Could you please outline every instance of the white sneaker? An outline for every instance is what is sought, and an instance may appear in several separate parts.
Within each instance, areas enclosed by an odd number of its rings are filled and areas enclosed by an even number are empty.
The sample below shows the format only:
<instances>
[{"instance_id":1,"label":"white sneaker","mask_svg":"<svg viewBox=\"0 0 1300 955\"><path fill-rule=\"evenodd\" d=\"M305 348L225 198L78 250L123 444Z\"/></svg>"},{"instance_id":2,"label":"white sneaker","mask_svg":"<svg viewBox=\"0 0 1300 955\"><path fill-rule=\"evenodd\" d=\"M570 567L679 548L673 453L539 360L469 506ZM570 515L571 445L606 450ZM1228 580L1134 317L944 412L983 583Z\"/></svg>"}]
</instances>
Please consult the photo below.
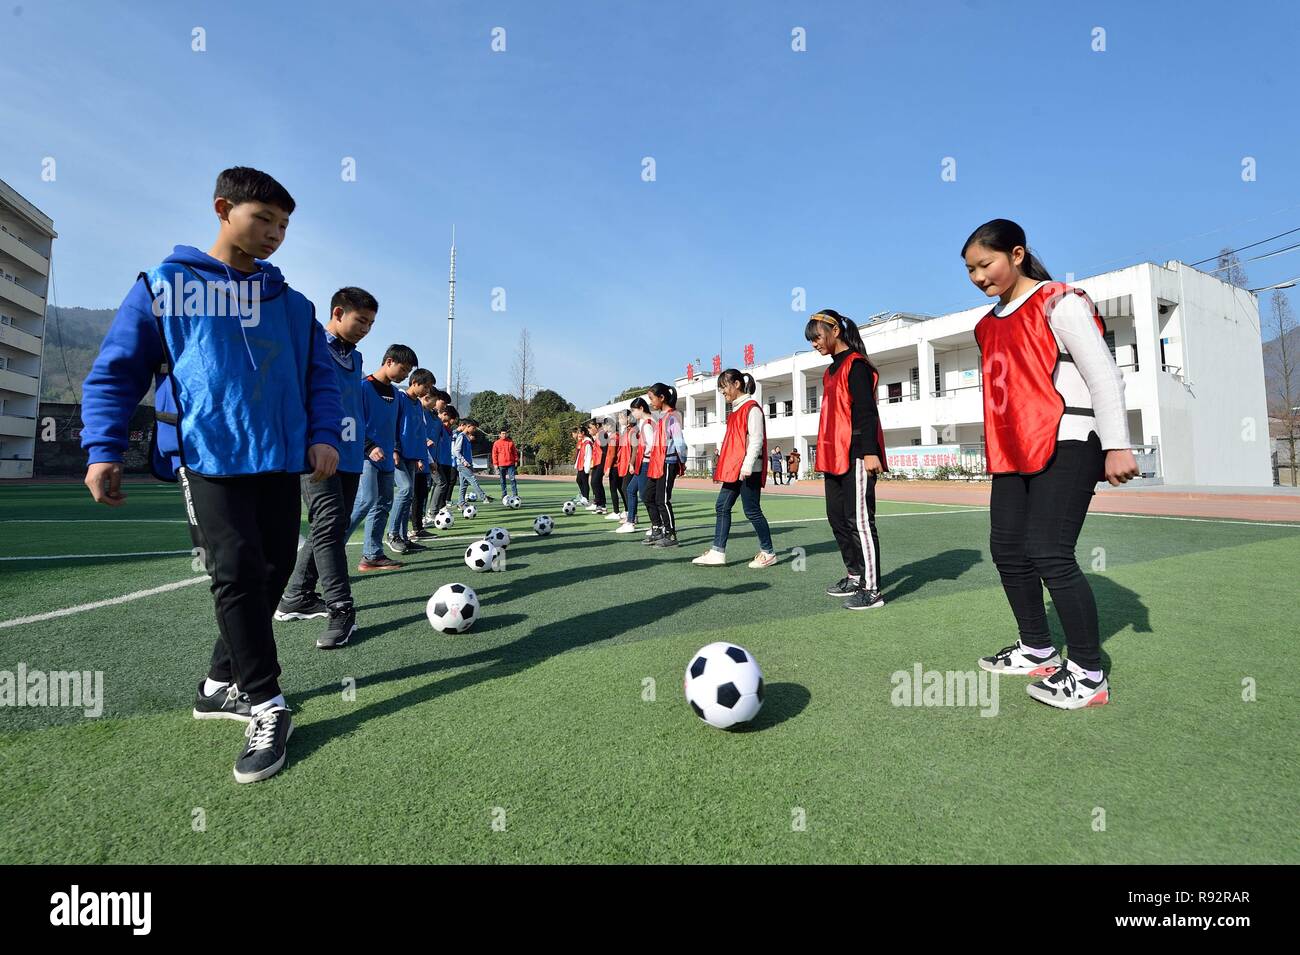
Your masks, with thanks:
<instances>
[{"instance_id":1,"label":"white sneaker","mask_svg":"<svg viewBox=\"0 0 1300 955\"><path fill-rule=\"evenodd\" d=\"M1019 640L1015 644L1005 647L992 656L980 658L978 664L984 670L1005 675L1021 675L1035 677L1048 677L1057 672L1063 665L1062 659L1058 651L1054 650L1046 657L1038 656L1025 652Z\"/></svg>"},{"instance_id":2,"label":"white sneaker","mask_svg":"<svg viewBox=\"0 0 1300 955\"><path fill-rule=\"evenodd\" d=\"M768 567L774 565L778 560L778 556L774 553L765 553L760 551L758 555L748 564L748 567L756 569Z\"/></svg>"},{"instance_id":3,"label":"white sneaker","mask_svg":"<svg viewBox=\"0 0 1300 955\"><path fill-rule=\"evenodd\" d=\"M595 511L599 508L593 503L586 505L584 509L588 511Z\"/></svg>"},{"instance_id":4,"label":"white sneaker","mask_svg":"<svg viewBox=\"0 0 1300 955\"><path fill-rule=\"evenodd\" d=\"M608 513L605 518L607 520L617 520L621 522L626 522L626 515L622 513Z\"/></svg>"},{"instance_id":5,"label":"white sneaker","mask_svg":"<svg viewBox=\"0 0 1300 955\"><path fill-rule=\"evenodd\" d=\"M631 523L623 522L619 527L615 529L614 533L618 533L622 534L633 533L637 530L636 525Z\"/></svg>"},{"instance_id":6,"label":"white sneaker","mask_svg":"<svg viewBox=\"0 0 1300 955\"><path fill-rule=\"evenodd\" d=\"M1095 683L1087 679L1083 672L1068 663L1046 678L1029 685L1026 692L1033 698L1053 707L1069 710L1105 705L1109 702L1109 691L1108 682L1103 672L1100 681Z\"/></svg>"},{"instance_id":7,"label":"white sneaker","mask_svg":"<svg viewBox=\"0 0 1300 955\"><path fill-rule=\"evenodd\" d=\"M692 564L700 566L724 566L726 562L725 552L718 551L711 547L707 552L692 560Z\"/></svg>"}]
</instances>

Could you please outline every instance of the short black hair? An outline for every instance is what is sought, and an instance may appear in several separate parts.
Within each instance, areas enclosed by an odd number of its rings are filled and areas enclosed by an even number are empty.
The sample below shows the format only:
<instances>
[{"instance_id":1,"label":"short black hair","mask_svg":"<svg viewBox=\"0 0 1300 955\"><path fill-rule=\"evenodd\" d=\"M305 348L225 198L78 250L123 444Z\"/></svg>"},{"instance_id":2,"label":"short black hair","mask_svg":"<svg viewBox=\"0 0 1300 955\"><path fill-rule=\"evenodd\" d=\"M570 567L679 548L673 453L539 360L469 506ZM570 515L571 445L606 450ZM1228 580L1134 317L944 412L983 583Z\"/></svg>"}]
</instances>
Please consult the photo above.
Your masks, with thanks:
<instances>
[{"instance_id":1,"label":"short black hair","mask_svg":"<svg viewBox=\"0 0 1300 955\"><path fill-rule=\"evenodd\" d=\"M433 386L436 380L432 371L424 368L416 368L411 372L408 383L409 385L424 386Z\"/></svg>"},{"instance_id":2,"label":"short black hair","mask_svg":"<svg viewBox=\"0 0 1300 955\"><path fill-rule=\"evenodd\" d=\"M453 420L459 420L459 414L455 406L448 403L441 412Z\"/></svg>"},{"instance_id":3,"label":"short black hair","mask_svg":"<svg viewBox=\"0 0 1300 955\"><path fill-rule=\"evenodd\" d=\"M296 204L289 192L276 180L268 174L249 167L236 166L223 170L217 177L213 198L224 198L235 205L247 202L260 202L275 206L292 215Z\"/></svg>"},{"instance_id":4,"label":"short black hair","mask_svg":"<svg viewBox=\"0 0 1300 955\"><path fill-rule=\"evenodd\" d=\"M330 305L331 313L334 308L342 307L345 312L361 310L378 311L379 306L377 301L369 292L357 287L344 287L335 292L331 298Z\"/></svg>"},{"instance_id":5,"label":"short black hair","mask_svg":"<svg viewBox=\"0 0 1300 955\"><path fill-rule=\"evenodd\" d=\"M499 433L508 434L510 433L510 429L505 427L503 427L499 429Z\"/></svg>"},{"instance_id":6,"label":"short black hair","mask_svg":"<svg viewBox=\"0 0 1300 955\"><path fill-rule=\"evenodd\" d=\"M419 363L415 353L410 347L402 344L392 344L386 351L383 359L383 363L390 361L400 365L403 364L413 366L417 366Z\"/></svg>"},{"instance_id":7,"label":"short black hair","mask_svg":"<svg viewBox=\"0 0 1300 955\"><path fill-rule=\"evenodd\" d=\"M449 393L440 389L434 388L431 393L432 398L435 400L441 400L450 405L451 401L451 397Z\"/></svg>"}]
</instances>

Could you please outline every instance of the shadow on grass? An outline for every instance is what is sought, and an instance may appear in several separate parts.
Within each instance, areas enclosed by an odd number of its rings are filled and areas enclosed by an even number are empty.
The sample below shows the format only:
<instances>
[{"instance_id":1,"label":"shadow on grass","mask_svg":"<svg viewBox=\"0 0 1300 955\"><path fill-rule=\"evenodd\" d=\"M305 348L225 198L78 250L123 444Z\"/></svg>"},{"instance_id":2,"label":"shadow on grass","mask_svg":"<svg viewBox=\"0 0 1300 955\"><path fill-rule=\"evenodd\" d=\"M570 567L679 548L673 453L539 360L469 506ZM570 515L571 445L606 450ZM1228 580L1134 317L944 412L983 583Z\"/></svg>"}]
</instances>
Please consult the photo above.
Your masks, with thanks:
<instances>
[{"instance_id":1,"label":"shadow on grass","mask_svg":"<svg viewBox=\"0 0 1300 955\"><path fill-rule=\"evenodd\" d=\"M775 683L766 685L762 707L756 717L748 723L732 729L732 732L741 733L762 732L795 717L806 708L811 698L810 692L805 686L794 683Z\"/></svg>"},{"instance_id":2,"label":"shadow on grass","mask_svg":"<svg viewBox=\"0 0 1300 955\"><path fill-rule=\"evenodd\" d=\"M651 620L688 614L699 604L718 594L741 595L768 588L769 584L754 582L723 589L699 587L686 588L621 605L619 614L613 616L607 607L542 626L512 642L455 657L419 663L381 673L358 681L360 687L436 674L443 671L472 667L476 669L427 683L400 694L340 716L294 727L294 759L305 759L334 737L349 734L367 722L457 691L516 674L568 650L612 639ZM304 693L294 694L295 698L307 698L338 692L337 684L332 683Z\"/></svg>"}]
</instances>

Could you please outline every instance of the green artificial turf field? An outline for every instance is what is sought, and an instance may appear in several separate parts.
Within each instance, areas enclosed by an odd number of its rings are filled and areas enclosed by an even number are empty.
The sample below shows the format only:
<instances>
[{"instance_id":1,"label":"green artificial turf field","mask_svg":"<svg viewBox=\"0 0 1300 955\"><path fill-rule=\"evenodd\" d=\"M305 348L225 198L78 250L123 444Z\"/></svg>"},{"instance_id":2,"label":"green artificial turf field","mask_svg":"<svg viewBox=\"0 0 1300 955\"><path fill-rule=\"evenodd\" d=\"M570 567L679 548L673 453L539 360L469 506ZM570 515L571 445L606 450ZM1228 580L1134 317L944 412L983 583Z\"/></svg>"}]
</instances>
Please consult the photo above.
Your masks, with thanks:
<instances>
[{"instance_id":1,"label":"green artificial turf field","mask_svg":"<svg viewBox=\"0 0 1300 955\"><path fill-rule=\"evenodd\" d=\"M0 707L0 862L273 862L616 861L691 862L1300 862L1295 581L1300 578L1300 526L1091 515L1078 550L1097 597L1113 702L1070 714L1031 701L1020 677L1000 681L994 706L899 706L895 672L975 670L975 659L1015 640L1015 628L987 550L986 510L888 502L878 510L887 608L852 614L822 592L843 573L818 497L769 496L764 502L782 562L770 570L748 570L757 542L737 505L727 568L694 568L689 562L712 539L712 492L677 491L682 548L653 550L586 511L565 519L558 507L573 485L521 480L521 510L490 504L394 572L353 577L362 636L343 651L314 649L322 621L276 623L284 685L296 724L285 771L263 784L235 785L230 770L243 740L241 723L191 720L189 709L216 633L207 587L193 568L179 493L161 485L129 485L126 508L94 506L80 485L0 488L0 671L103 671L104 703L98 719L66 707ZM736 733L699 723L682 697L682 673L697 648L721 638L748 647L764 669L768 695L755 724ZM424 604L437 585L458 580L476 588L483 618L465 635L441 636L425 622ZM461 560L467 542L498 523L513 533L506 572L474 575ZM180 586L136 599L50 618L49 613L172 584ZM556 518L555 534L538 539L530 526L540 512Z\"/></svg>"}]
</instances>

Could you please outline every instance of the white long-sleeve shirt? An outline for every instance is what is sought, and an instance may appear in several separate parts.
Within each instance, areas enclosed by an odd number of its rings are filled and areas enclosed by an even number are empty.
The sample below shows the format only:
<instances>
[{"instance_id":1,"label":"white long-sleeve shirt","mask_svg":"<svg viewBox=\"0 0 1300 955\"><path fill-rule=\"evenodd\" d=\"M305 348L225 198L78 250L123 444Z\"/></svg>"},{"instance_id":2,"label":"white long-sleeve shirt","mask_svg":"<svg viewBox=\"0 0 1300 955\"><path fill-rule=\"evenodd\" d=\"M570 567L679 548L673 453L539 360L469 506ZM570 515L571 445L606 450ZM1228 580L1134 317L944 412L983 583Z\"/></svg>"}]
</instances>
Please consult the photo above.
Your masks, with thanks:
<instances>
[{"instance_id":1,"label":"white long-sleeve shirt","mask_svg":"<svg viewBox=\"0 0 1300 955\"><path fill-rule=\"evenodd\" d=\"M761 458L765 434L764 430L765 422L761 407L756 402L747 414L747 440L746 453L741 468L741 476L743 477L756 471L761 471ZM752 399L752 395L741 395L731 403L733 411Z\"/></svg>"},{"instance_id":2,"label":"white long-sleeve shirt","mask_svg":"<svg viewBox=\"0 0 1300 955\"><path fill-rule=\"evenodd\" d=\"M1084 299L1074 294L1066 294L1056 302L1048 317L1059 348L1074 360L1059 362L1054 377L1054 384L1067 406L1093 409L1093 417L1069 414L1063 415L1058 429L1058 440L1087 440L1090 433L1096 430L1103 450L1126 449L1131 446L1124 396L1123 377ZM1010 313L1021 305L1045 283L1039 282L1029 291L1004 306L994 305L993 314L1000 316Z\"/></svg>"}]
</instances>

